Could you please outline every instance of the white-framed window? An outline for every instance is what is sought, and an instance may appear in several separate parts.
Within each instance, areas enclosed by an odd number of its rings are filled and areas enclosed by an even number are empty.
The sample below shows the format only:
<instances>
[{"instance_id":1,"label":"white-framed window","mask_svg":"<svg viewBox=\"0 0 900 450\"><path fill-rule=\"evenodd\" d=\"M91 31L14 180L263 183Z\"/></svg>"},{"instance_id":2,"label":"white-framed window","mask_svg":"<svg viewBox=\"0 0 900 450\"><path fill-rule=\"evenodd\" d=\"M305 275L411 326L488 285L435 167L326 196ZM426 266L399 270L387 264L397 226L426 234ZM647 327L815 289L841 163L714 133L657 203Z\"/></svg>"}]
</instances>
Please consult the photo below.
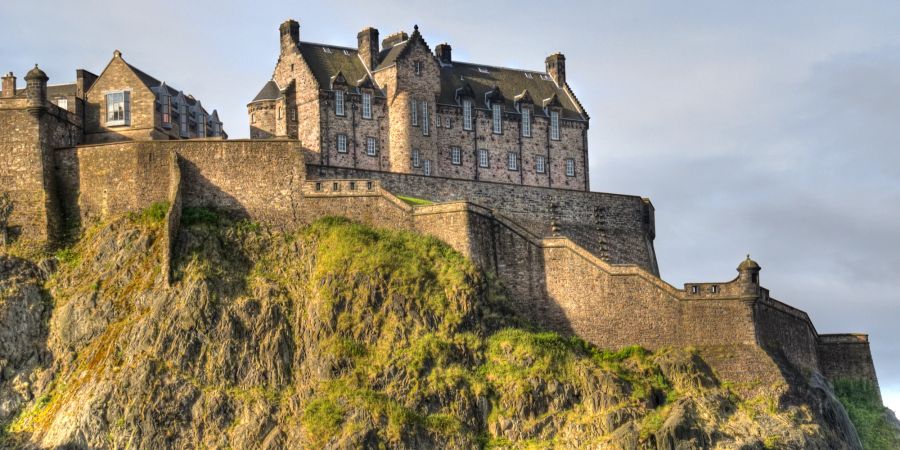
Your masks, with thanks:
<instances>
[{"instance_id":1,"label":"white-framed window","mask_svg":"<svg viewBox=\"0 0 900 450\"><path fill-rule=\"evenodd\" d=\"M519 170L518 169L518 154L513 152L509 152L508 154L507 163L508 170L515 171Z\"/></svg>"},{"instance_id":2,"label":"white-framed window","mask_svg":"<svg viewBox=\"0 0 900 450\"><path fill-rule=\"evenodd\" d=\"M187 106L184 102L179 105L179 120L180 118L179 127L179 132L181 137L185 138L189 137L188 122Z\"/></svg>"},{"instance_id":3,"label":"white-framed window","mask_svg":"<svg viewBox=\"0 0 900 450\"><path fill-rule=\"evenodd\" d=\"M535 169L536 173L540 173L541 174L546 173L546 163L545 156L541 155L536 155L535 158Z\"/></svg>"},{"instance_id":4,"label":"white-framed window","mask_svg":"<svg viewBox=\"0 0 900 450\"><path fill-rule=\"evenodd\" d=\"M461 149L458 147L451 147L451 163L454 165L461 165L462 161L461 160Z\"/></svg>"},{"instance_id":5,"label":"white-framed window","mask_svg":"<svg viewBox=\"0 0 900 450\"><path fill-rule=\"evenodd\" d=\"M418 126L418 106L417 108L418 103L415 99L411 100L411 120L412 126Z\"/></svg>"},{"instance_id":6,"label":"white-framed window","mask_svg":"<svg viewBox=\"0 0 900 450\"><path fill-rule=\"evenodd\" d=\"M56 105L60 108L64 110L68 110L68 99L65 97L61 97L56 99Z\"/></svg>"},{"instance_id":7,"label":"white-framed window","mask_svg":"<svg viewBox=\"0 0 900 450\"><path fill-rule=\"evenodd\" d=\"M421 107L422 105L423 122L422 120L423 135L427 136L430 134L429 117L429 109L427 101L423 101Z\"/></svg>"},{"instance_id":8,"label":"white-framed window","mask_svg":"<svg viewBox=\"0 0 900 450\"><path fill-rule=\"evenodd\" d=\"M347 134L338 134L336 138L336 147L338 153L347 153L348 149L347 144Z\"/></svg>"},{"instance_id":9,"label":"white-framed window","mask_svg":"<svg viewBox=\"0 0 900 450\"><path fill-rule=\"evenodd\" d=\"M420 61L415 61L414 64L414 70L416 75L421 75L422 69L422 62Z\"/></svg>"},{"instance_id":10,"label":"white-framed window","mask_svg":"<svg viewBox=\"0 0 900 450\"><path fill-rule=\"evenodd\" d=\"M448 116L446 119L445 117L444 124L445 128L450 129L452 128L452 121Z\"/></svg>"},{"instance_id":11,"label":"white-framed window","mask_svg":"<svg viewBox=\"0 0 900 450\"><path fill-rule=\"evenodd\" d=\"M367 137L366 148L366 154L370 156L376 156L377 152L377 148L376 141L375 137Z\"/></svg>"},{"instance_id":12,"label":"white-framed window","mask_svg":"<svg viewBox=\"0 0 900 450\"><path fill-rule=\"evenodd\" d=\"M565 160L566 176L570 177L574 177L575 175L575 160L570 158L569 158Z\"/></svg>"},{"instance_id":13,"label":"white-framed window","mask_svg":"<svg viewBox=\"0 0 900 450\"><path fill-rule=\"evenodd\" d=\"M463 128L466 130L473 130L473 103L471 99L464 99L462 103L463 103Z\"/></svg>"},{"instance_id":14,"label":"white-framed window","mask_svg":"<svg viewBox=\"0 0 900 450\"><path fill-rule=\"evenodd\" d=\"M362 114L363 118L368 119L372 119L372 97L371 93L367 92L362 92Z\"/></svg>"},{"instance_id":15,"label":"white-framed window","mask_svg":"<svg viewBox=\"0 0 900 450\"><path fill-rule=\"evenodd\" d=\"M440 115L438 114L436 114L435 119L435 127L437 128L441 128L442 124L442 120Z\"/></svg>"},{"instance_id":16,"label":"white-framed window","mask_svg":"<svg viewBox=\"0 0 900 450\"><path fill-rule=\"evenodd\" d=\"M489 155L488 150L484 149L479 149L478 152L478 163L479 167L485 168L489 167Z\"/></svg>"},{"instance_id":17,"label":"white-framed window","mask_svg":"<svg viewBox=\"0 0 900 450\"><path fill-rule=\"evenodd\" d=\"M420 153L418 149L414 149L412 150L411 161L412 167L416 168L420 167Z\"/></svg>"},{"instance_id":18,"label":"white-framed window","mask_svg":"<svg viewBox=\"0 0 900 450\"><path fill-rule=\"evenodd\" d=\"M344 91L338 89L335 93L335 114L339 116L344 116L345 114Z\"/></svg>"},{"instance_id":19,"label":"white-framed window","mask_svg":"<svg viewBox=\"0 0 900 450\"><path fill-rule=\"evenodd\" d=\"M531 126L531 109L527 107L522 107L522 112L521 116L522 124L522 135L525 137L532 137Z\"/></svg>"},{"instance_id":20,"label":"white-framed window","mask_svg":"<svg viewBox=\"0 0 900 450\"><path fill-rule=\"evenodd\" d=\"M431 169L431 160L425 160L424 163L423 171L425 176L429 176L432 174Z\"/></svg>"},{"instance_id":21,"label":"white-framed window","mask_svg":"<svg viewBox=\"0 0 900 450\"><path fill-rule=\"evenodd\" d=\"M111 92L106 95L107 118L106 125L110 126L123 125L128 125L130 117L130 98L130 92L126 91L120 91L116 92Z\"/></svg>"},{"instance_id":22,"label":"white-framed window","mask_svg":"<svg viewBox=\"0 0 900 450\"><path fill-rule=\"evenodd\" d=\"M550 111L551 133L551 140L560 140L559 115L559 111Z\"/></svg>"},{"instance_id":23,"label":"white-framed window","mask_svg":"<svg viewBox=\"0 0 900 450\"><path fill-rule=\"evenodd\" d=\"M494 104L492 107L493 131L494 134L502 134L502 106L498 104Z\"/></svg>"}]
</instances>

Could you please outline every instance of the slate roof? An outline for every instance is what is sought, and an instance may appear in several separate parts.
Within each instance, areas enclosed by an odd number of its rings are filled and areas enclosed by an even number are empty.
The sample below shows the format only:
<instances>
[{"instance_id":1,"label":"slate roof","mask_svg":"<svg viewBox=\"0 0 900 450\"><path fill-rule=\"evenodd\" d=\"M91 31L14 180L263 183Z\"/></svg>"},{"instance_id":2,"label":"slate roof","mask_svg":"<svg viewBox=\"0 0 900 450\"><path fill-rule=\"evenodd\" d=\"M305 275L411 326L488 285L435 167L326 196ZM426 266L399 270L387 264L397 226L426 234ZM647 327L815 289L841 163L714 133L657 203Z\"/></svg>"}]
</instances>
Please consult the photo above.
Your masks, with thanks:
<instances>
[{"instance_id":1,"label":"slate roof","mask_svg":"<svg viewBox=\"0 0 900 450\"><path fill-rule=\"evenodd\" d=\"M158 88L165 83L161 81L137 68L129 63L125 62L125 63L135 74L145 86L158 93ZM170 96L175 97L179 94L180 91L166 84L165 85ZM195 106L196 101L192 96L184 95L183 97L188 105Z\"/></svg>"},{"instance_id":2,"label":"slate roof","mask_svg":"<svg viewBox=\"0 0 900 450\"><path fill-rule=\"evenodd\" d=\"M250 103L261 101L275 100L279 98L281 94L280 90L277 84L274 80L269 80L263 87Z\"/></svg>"},{"instance_id":3,"label":"slate roof","mask_svg":"<svg viewBox=\"0 0 900 450\"><path fill-rule=\"evenodd\" d=\"M535 104L534 115L545 116L544 102L555 96L562 110L562 119L583 120L588 116L581 112L580 105L564 89L559 87L546 72L530 71L453 61L451 65L441 65L441 93L438 102L442 104L458 105L457 91L468 85L474 94L476 107L486 108L485 94L497 87L504 98L504 110L514 110L516 97L523 98L526 91ZM299 42L300 51L310 67L321 88L330 90L332 81L340 72L345 78L350 87L359 87L361 81L368 73L362 61L358 56L357 49L307 42ZM379 54L379 63L373 72L392 66L412 41L421 38L417 29L409 38L390 47L382 49Z\"/></svg>"},{"instance_id":4,"label":"slate roof","mask_svg":"<svg viewBox=\"0 0 900 450\"><path fill-rule=\"evenodd\" d=\"M555 95L561 106L563 118L580 120L584 118L580 112L579 108L566 92L555 83L549 75L543 72L528 71L453 61L452 65L444 65L441 69L441 91L439 103L454 105L458 103L457 91L469 86L473 92L476 107L486 108L485 95L497 87L504 98L504 109L508 111L515 108L515 100L526 92L534 102L534 115L544 116L544 102Z\"/></svg>"},{"instance_id":5,"label":"slate roof","mask_svg":"<svg viewBox=\"0 0 900 450\"><path fill-rule=\"evenodd\" d=\"M58 97L64 97L75 96L77 89L76 83L69 83L70 84L47 85L47 99L52 100ZM27 98L25 86L18 86L14 98Z\"/></svg>"},{"instance_id":6,"label":"slate roof","mask_svg":"<svg viewBox=\"0 0 900 450\"><path fill-rule=\"evenodd\" d=\"M322 89L331 89L331 81L339 72L343 74L348 85L352 87L358 87L369 74L358 54L357 49L307 42L299 42L300 52L312 71Z\"/></svg>"}]
</instances>

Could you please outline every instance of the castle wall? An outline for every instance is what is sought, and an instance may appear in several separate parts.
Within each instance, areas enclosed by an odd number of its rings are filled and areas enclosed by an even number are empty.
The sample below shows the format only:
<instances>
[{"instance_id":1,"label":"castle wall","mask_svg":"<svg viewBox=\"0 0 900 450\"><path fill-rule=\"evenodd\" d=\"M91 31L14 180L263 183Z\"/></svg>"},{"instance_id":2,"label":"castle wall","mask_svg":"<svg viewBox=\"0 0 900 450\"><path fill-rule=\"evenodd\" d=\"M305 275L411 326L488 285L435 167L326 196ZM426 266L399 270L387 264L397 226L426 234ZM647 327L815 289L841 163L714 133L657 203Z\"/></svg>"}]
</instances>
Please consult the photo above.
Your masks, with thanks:
<instances>
[{"instance_id":1,"label":"castle wall","mask_svg":"<svg viewBox=\"0 0 900 450\"><path fill-rule=\"evenodd\" d=\"M819 362L822 373L829 379L833 381L840 380L863 380L873 384L877 389L878 383L869 346L868 336L864 334L827 334L819 336L818 349Z\"/></svg>"},{"instance_id":2,"label":"castle wall","mask_svg":"<svg viewBox=\"0 0 900 450\"><path fill-rule=\"evenodd\" d=\"M812 370L820 368L817 353L817 334L808 317L805 313L768 297L764 296L755 303L755 320L759 343L767 349L781 354L790 362L799 368Z\"/></svg>"},{"instance_id":3,"label":"castle wall","mask_svg":"<svg viewBox=\"0 0 900 450\"><path fill-rule=\"evenodd\" d=\"M80 134L80 130L74 115L51 104L46 105L38 118L28 111L27 99L3 99L0 103L0 153L0 194L8 192L14 205L9 222L13 238L37 241L47 241L59 237L63 231L55 177L53 175L53 148L77 144Z\"/></svg>"},{"instance_id":4,"label":"castle wall","mask_svg":"<svg viewBox=\"0 0 900 450\"><path fill-rule=\"evenodd\" d=\"M307 170L310 178L363 178L379 180L386 189L395 194L427 199L438 202L465 200L489 208L497 210L537 236L551 236L551 223L555 221L559 234L570 238L581 246L615 264L636 264L653 273L658 273L653 242L655 236L652 205L641 197L570 190L553 189L423 176L310 165Z\"/></svg>"}]
</instances>

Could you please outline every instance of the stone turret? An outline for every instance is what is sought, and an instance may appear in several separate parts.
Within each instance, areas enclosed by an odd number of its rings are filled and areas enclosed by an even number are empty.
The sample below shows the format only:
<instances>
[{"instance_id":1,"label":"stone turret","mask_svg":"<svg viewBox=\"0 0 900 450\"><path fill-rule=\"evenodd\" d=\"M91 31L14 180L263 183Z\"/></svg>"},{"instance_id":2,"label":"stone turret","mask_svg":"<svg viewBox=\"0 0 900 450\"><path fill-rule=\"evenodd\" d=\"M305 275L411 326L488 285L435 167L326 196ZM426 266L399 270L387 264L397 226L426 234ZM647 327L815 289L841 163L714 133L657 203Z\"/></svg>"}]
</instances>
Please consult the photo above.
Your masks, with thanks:
<instances>
[{"instance_id":1,"label":"stone turret","mask_svg":"<svg viewBox=\"0 0 900 450\"><path fill-rule=\"evenodd\" d=\"M280 31L281 53L288 51L297 50L299 43L299 35L300 27L298 22L292 19L290 19L280 25Z\"/></svg>"},{"instance_id":2,"label":"stone turret","mask_svg":"<svg viewBox=\"0 0 900 450\"><path fill-rule=\"evenodd\" d=\"M565 56L561 53L556 53L547 57L545 61L546 67L546 71L557 84L560 87L565 86L566 82Z\"/></svg>"},{"instance_id":3,"label":"stone turret","mask_svg":"<svg viewBox=\"0 0 900 450\"><path fill-rule=\"evenodd\" d=\"M11 71L2 78L2 98L13 98L16 94L16 78Z\"/></svg>"},{"instance_id":4,"label":"stone turret","mask_svg":"<svg viewBox=\"0 0 900 450\"><path fill-rule=\"evenodd\" d=\"M758 263L751 259L749 253L745 260L741 262L737 269L739 273L738 281L743 287L742 291L744 296L756 295L758 294L760 285L759 274L761 268Z\"/></svg>"},{"instance_id":5,"label":"stone turret","mask_svg":"<svg viewBox=\"0 0 900 450\"><path fill-rule=\"evenodd\" d=\"M33 116L38 117L44 112L46 103L47 91L47 85L48 77L35 63L35 67L25 75L26 85L26 93L28 106L28 110Z\"/></svg>"}]
</instances>

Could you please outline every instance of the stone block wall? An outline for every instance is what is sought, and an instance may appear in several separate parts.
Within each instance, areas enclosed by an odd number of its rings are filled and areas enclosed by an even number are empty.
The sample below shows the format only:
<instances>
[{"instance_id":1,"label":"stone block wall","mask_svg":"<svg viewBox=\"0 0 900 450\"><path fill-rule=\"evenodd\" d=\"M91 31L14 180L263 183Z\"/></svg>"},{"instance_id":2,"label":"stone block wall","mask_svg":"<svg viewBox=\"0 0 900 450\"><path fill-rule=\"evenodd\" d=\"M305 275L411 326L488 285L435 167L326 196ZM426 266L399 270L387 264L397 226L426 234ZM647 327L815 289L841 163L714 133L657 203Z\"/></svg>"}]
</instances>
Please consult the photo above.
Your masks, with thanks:
<instances>
[{"instance_id":1,"label":"stone block wall","mask_svg":"<svg viewBox=\"0 0 900 450\"><path fill-rule=\"evenodd\" d=\"M769 350L781 353L787 360L799 368L809 370L815 370L820 367L817 352L817 341L818 335L806 313L791 307L774 299L764 296L755 303L755 320L759 344Z\"/></svg>"},{"instance_id":2,"label":"stone block wall","mask_svg":"<svg viewBox=\"0 0 900 450\"><path fill-rule=\"evenodd\" d=\"M557 233L570 239L612 264L636 264L658 275L658 270L653 242L655 235L653 206L648 200L635 196L523 186L388 172L357 170L347 168L325 167L311 164L307 170L310 179L322 178L378 179L387 190L396 194L426 199L437 202L464 200L492 209L514 221L532 234L543 237L553 235L552 223L556 223Z\"/></svg>"},{"instance_id":3,"label":"stone block wall","mask_svg":"<svg viewBox=\"0 0 900 450\"><path fill-rule=\"evenodd\" d=\"M179 159L177 153L169 150L168 155L169 169L168 200L169 206L166 215L163 239L164 243L163 268L167 283L172 284L172 262L174 258L174 252L181 220L183 204L182 205L181 184L182 180Z\"/></svg>"},{"instance_id":4,"label":"stone block wall","mask_svg":"<svg viewBox=\"0 0 900 450\"><path fill-rule=\"evenodd\" d=\"M869 346L868 334L825 334L819 335L818 348L819 363L822 373L831 380L863 380L873 384L877 389L878 383Z\"/></svg>"}]
</instances>

